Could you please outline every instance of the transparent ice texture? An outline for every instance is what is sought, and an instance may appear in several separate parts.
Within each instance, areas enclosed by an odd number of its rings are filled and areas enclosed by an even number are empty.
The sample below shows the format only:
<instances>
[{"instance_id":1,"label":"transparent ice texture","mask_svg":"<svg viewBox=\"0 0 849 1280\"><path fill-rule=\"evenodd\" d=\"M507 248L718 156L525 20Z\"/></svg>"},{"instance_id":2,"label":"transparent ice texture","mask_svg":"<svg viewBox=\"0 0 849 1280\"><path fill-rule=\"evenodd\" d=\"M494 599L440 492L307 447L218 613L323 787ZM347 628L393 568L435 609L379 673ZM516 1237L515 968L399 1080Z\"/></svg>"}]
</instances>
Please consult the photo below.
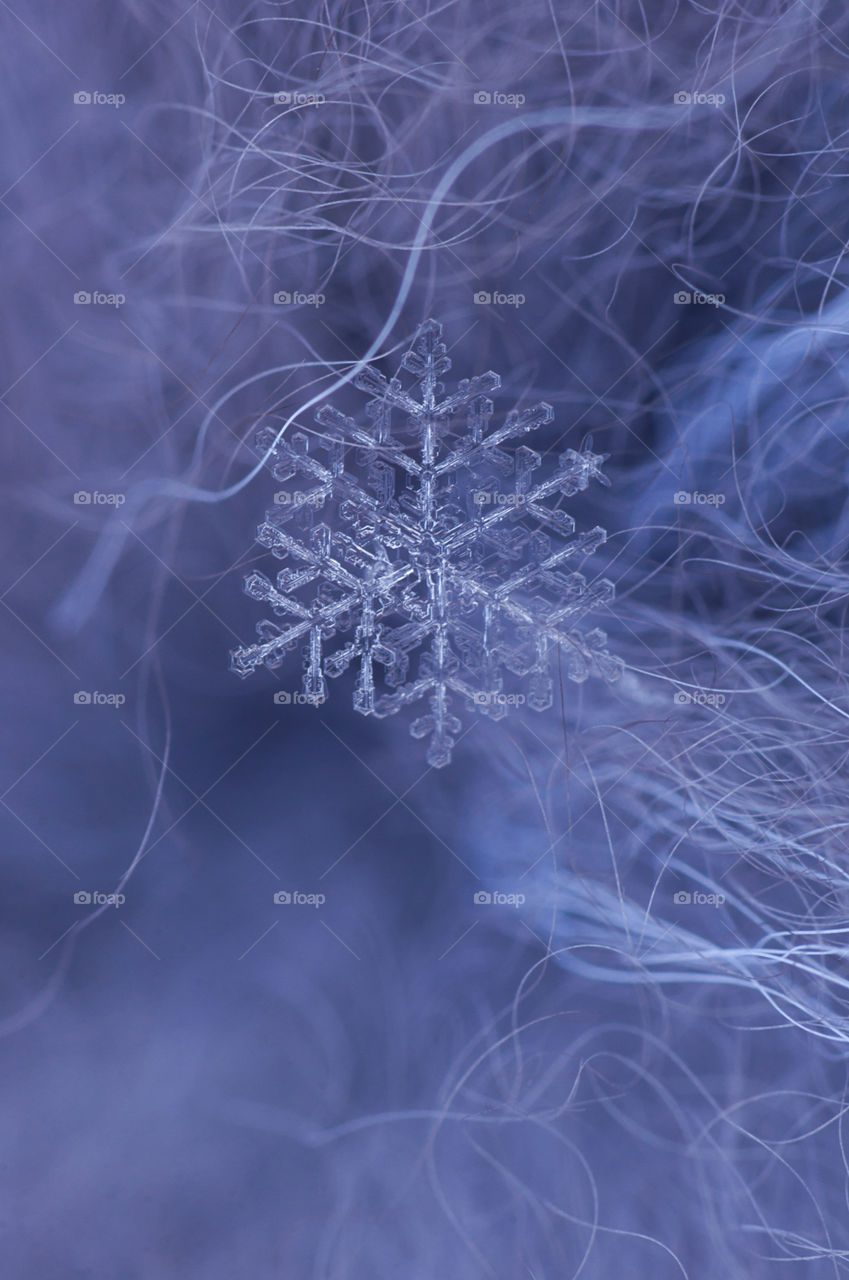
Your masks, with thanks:
<instances>
[{"instance_id":1,"label":"transparent ice texture","mask_svg":"<svg viewBox=\"0 0 849 1280\"><path fill-rule=\"evenodd\" d=\"M487 371L446 394L442 379L450 367L439 322L426 320L391 381L369 366L355 380L369 396L365 426L326 404L315 413L320 432L278 439L272 426L261 429L256 442L277 481L286 485L258 529L257 541L285 565L273 579L256 570L245 579L245 591L281 620L258 623L258 642L232 651L230 668L244 678L262 664L276 669L299 647L303 656L303 694L317 706L327 698L327 683L356 665L353 707L362 714L384 717L424 701L425 709L409 726L413 737L430 739L426 758L433 768L447 765L463 725L453 709L456 703L497 720L521 702L539 713L551 707L558 664L570 681L582 682L592 673L611 683L621 674L622 661L608 652L603 630L580 631L579 620L613 598L613 583L603 578L590 583L572 565L605 543L606 531L598 526L580 534L560 503L596 481L610 485L601 468L608 455L593 454L590 441L545 465L540 454L516 441L553 420L553 409L545 403L507 413L501 426L492 427L493 403L487 396L501 387L498 375Z\"/></svg>"}]
</instances>

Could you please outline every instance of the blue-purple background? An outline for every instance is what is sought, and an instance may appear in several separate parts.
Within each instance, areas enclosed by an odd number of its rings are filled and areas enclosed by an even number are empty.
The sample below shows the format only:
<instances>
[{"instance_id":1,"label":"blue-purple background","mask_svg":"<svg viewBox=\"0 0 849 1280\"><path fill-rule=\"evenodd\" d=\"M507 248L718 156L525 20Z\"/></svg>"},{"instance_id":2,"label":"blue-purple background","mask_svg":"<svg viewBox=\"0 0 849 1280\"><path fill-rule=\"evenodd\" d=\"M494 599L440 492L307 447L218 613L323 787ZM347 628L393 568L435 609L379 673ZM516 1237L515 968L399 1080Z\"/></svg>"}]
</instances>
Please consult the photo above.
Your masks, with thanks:
<instances>
[{"instance_id":1,"label":"blue-purple background","mask_svg":"<svg viewBox=\"0 0 849 1280\"><path fill-rule=\"evenodd\" d=\"M29 8L0 5L6 144L2 154L4 542L2 1141L3 1275L31 1280L307 1279L507 1280L838 1277L849 1271L843 1110L846 1098L846 694L843 626L847 593L846 214L848 18L839 4L495 4L49 3ZM227 649L250 638L259 612L239 589L274 482L264 472L247 483L256 423L283 420L349 370L376 340L387 373L428 314L443 319L457 377L500 371L506 406L543 397L556 407L545 449L593 435L615 484L573 503L580 525L604 524L611 538L591 567L617 580L619 603L603 624L629 668L616 688L566 686L563 707L545 716L472 724L449 770L434 775L402 722L357 718L344 686L320 712L274 704L274 690L297 687L298 666L241 683L227 672ZM475 892L524 893L522 909L477 906ZM278 890L325 894L322 907L275 905ZM77 892L124 894L119 908L75 904ZM321 306L274 304L278 291L323 295ZM680 891L723 894L722 906L675 903ZM123 705L74 703L79 690L123 697ZM521 304L477 305L478 291L522 296ZM77 292L124 296L122 305L74 303ZM362 399L347 385L332 400L352 412ZM74 503L76 493L119 495L124 501ZM712 692L712 702L675 701L681 690Z\"/></svg>"}]
</instances>

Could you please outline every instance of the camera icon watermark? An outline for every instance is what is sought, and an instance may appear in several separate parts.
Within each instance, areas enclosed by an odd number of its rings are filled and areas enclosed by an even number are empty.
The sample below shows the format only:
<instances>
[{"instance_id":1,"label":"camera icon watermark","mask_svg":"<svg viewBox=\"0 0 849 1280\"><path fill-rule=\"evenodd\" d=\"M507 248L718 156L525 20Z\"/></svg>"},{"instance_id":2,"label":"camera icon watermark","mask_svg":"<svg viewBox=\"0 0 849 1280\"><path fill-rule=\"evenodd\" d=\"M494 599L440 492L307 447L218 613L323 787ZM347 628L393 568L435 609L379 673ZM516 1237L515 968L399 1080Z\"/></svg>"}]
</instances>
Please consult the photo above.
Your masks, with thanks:
<instances>
[{"instance_id":1,"label":"camera icon watermark","mask_svg":"<svg viewBox=\"0 0 849 1280\"><path fill-rule=\"evenodd\" d=\"M77 491L73 496L73 505L109 505L119 507L125 503L126 495L119 493L102 493L98 491Z\"/></svg>"},{"instance_id":2,"label":"camera icon watermark","mask_svg":"<svg viewBox=\"0 0 849 1280\"><path fill-rule=\"evenodd\" d=\"M499 291L490 291L480 290L473 293L473 304L478 305L511 306L516 307L522 306L526 301L526 296L521 293L506 293Z\"/></svg>"},{"instance_id":3,"label":"camera icon watermark","mask_svg":"<svg viewBox=\"0 0 849 1280\"><path fill-rule=\"evenodd\" d=\"M719 507L725 504L727 496L721 493L705 493L698 491L676 491L673 497L673 504L678 505L703 505Z\"/></svg>"},{"instance_id":4,"label":"camera icon watermark","mask_svg":"<svg viewBox=\"0 0 849 1280\"><path fill-rule=\"evenodd\" d=\"M489 891L481 890L474 893L473 899L474 905L510 906L517 908L526 902L526 896L521 893L506 893L498 891Z\"/></svg>"},{"instance_id":5,"label":"camera icon watermark","mask_svg":"<svg viewBox=\"0 0 849 1280\"><path fill-rule=\"evenodd\" d=\"M273 693L273 703L278 706L311 706L318 707L328 700L324 695L310 694L300 691L293 692L281 690Z\"/></svg>"},{"instance_id":6,"label":"camera icon watermark","mask_svg":"<svg viewBox=\"0 0 849 1280\"><path fill-rule=\"evenodd\" d=\"M317 909L326 903L326 895L321 893L311 894L295 891L276 891L274 895L274 904L279 905L311 906Z\"/></svg>"},{"instance_id":7,"label":"camera icon watermark","mask_svg":"<svg viewBox=\"0 0 849 1280\"><path fill-rule=\"evenodd\" d=\"M126 903L126 896L121 893L112 893L108 894L96 891L91 892L85 891L76 891L73 896L74 905L108 905L118 907Z\"/></svg>"},{"instance_id":8,"label":"camera icon watermark","mask_svg":"<svg viewBox=\"0 0 849 1280\"><path fill-rule=\"evenodd\" d=\"M692 292L685 290L677 290L673 296L673 304L678 305L704 305L718 308L726 303L726 295L719 293L707 293L697 290Z\"/></svg>"},{"instance_id":9,"label":"camera icon watermark","mask_svg":"<svg viewBox=\"0 0 849 1280\"><path fill-rule=\"evenodd\" d=\"M273 495L273 501L275 505L282 506L305 507L313 506L318 507L323 506L328 495L324 490L316 492L293 491L295 492L279 491Z\"/></svg>"},{"instance_id":10,"label":"camera icon watermark","mask_svg":"<svg viewBox=\"0 0 849 1280\"><path fill-rule=\"evenodd\" d=\"M105 693L97 691L89 691L79 690L73 694L73 704L79 706L108 706L118 709L126 703L126 696L118 693Z\"/></svg>"},{"instance_id":11,"label":"camera icon watermark","mask_svg":"<svg viewBox=\"0 0 849 1280\"><path fill-rule=\"evenodd\" d=\"M526 694L509 694L501 692L489 692L479 691L473 694L472 702L477 706L490 707L516 707L527 704Z\"/></svg>"},{"instance_id":12,"label":"camera icon watermark","mask_svg":"<svg viewBox=\"0 0 849 1280\"><path fill-rule=\"evenodd\" d=\"M522 507L527 501L527 495L522 493L502 493L489 490L477 490L472 493L473 504L480 507L492 505L499 507Z\"/></svg>"},{"instance_id":13,"label":"camera icon watermark","mask_svg":"<svg viewBox=\"0 0 849 1280\"><path fill-rule=\"evenodd\" d=\"M73 96L74 105L86 105L109 106L118 108L125 104L126 96L122 94L108 94L97 91L76 91Z\"/></svg>"},{"instance_id":14,"label":"camera icon watermark","mask_svg":"<svg viewBox=\"0 0 849 1280\"><path fill-rule=\"evenodd\" d=\"M695 105L723 106L726 101L726 96L721 93L714 93L694 92L681 90L673 93L673 104L682 106Z\"/></svg>"},{"instance_id":15,"label":"camera icon watermark","mask_svg":"<svg viewBox=\"0 0 849 1280\"><path fill-rule=\"evenodd\" d=\"M727 701L726 695L721 693L702 690L677 690L674 695L674 704L679 705L694 705L720 708L725 705Z\"/></svg>"},{"instance_id":16,"label":"camera icon watermark","mask_svg":"<svg viewBox=\"0 0 849 1280\"><path fill-rule=\"evenodd\" d=\"M117 308L125 304L127 296L122 293L107 293L97 290L92 291L84 290L74 292L73 299L75 305L94 306L111 306Z\"/></svg>"},{"instance_id":17,"label":"camera icon watermark","mask_svg":"<svg viewBox=\"0 0 849 1280\"><path fill-rule=\"evenodd\" d=\"M273 98L274 104L280 106L311 106L315 107L325 104L326 96L322 93L294 91L279 91L274 93Z\"/></svg>"},{"instance_id":18,"label":"camera icon watermark","mask_svg":"<svg viewBox=\"0 0 849 1280\"><path fill-rule=\"evenodd\" d=\"M721 893L706 893L698 891L676 891L673 895L673 904L678 905L692 905L720 907L726 903L726 896Z\"/></svg>"},{"instance_id":19,"label":"camera icon watermark","mask_svg":"<svg viewBox=\"0 0 849 1280\"><path fill-rule=\"evenodd\" d=\"M518 93L507 93L496 90L489 91L483 90L478 90L473 92L473 104L479 106L506 106L517 108L525 104L526 98L524 94Z\"/></svg>"},{"instance_id":20,"label":"camera icon watermark","mask_svg":"<svg viewBox=\"0 0 849 1280\"><path fill-rule=\"evenodd\" d=\"M307 293L299 291L289 291L281 290L275 292L273 296L274 305L285 306L293 305L318 307L323 305L326 301L326 295L319 293Z\"/></svg>"}]
</instances>

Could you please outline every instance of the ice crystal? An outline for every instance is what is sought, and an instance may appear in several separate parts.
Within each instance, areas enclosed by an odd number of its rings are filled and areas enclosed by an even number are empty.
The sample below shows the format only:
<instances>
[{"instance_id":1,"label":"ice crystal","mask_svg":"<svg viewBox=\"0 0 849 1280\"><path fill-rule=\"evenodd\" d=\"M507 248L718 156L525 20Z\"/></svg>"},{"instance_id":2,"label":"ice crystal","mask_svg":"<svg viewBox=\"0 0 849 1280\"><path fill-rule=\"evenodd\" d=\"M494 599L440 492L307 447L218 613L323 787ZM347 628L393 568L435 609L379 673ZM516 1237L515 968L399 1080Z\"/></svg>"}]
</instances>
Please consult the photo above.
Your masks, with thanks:
<instances>
[{"instance_id":1,"label":"ice crystal","mask_svg":"<svg viewBox=\"0 0 849 1280\"><path fill-rule=\"evenodd\" d=\"M462 382L447 396L441 380L450 367L439 323L427 320L391 381L369 366L354 381L369 397L366 427L327 404L315 413L321 432L278 439L274 427L263 428L256 440L278 482L303 486L279 491L256 537L278 560L290 561L273 580L257 570L246 577L244 590L284 621L258 623L259 642L231 652L231 669L245 677L262 664L274 669L298 646L303 650L303 701L318 705L327 698L326 677L337 678L358 662L353 704L360 713L384 717L428 697L430 708L410 725L414 738L429 737L428 762L436 768L448 764L462 724L452 709L453 698L496 720L520 702L539 712L551 707L558 650L564 655L566 676L577 683L594 673L611 682L621 673L622 662L607 651L605 633L596 628L585 634L576 625L585 614L611 599L614 586L604 578L590 583L568 564L596 550L607 538L600 526L575 536L575 522L559 505L595 480L609 484L601 469L607 455L568 449L546 468L539 452L509 443L553 420L552 407L544 403L506 413L502 425L491 428L493 404L487 395L501 386L493 371ZM505 673L519 678L521 692L505 692Z\"/></svg>"}]
</instances>

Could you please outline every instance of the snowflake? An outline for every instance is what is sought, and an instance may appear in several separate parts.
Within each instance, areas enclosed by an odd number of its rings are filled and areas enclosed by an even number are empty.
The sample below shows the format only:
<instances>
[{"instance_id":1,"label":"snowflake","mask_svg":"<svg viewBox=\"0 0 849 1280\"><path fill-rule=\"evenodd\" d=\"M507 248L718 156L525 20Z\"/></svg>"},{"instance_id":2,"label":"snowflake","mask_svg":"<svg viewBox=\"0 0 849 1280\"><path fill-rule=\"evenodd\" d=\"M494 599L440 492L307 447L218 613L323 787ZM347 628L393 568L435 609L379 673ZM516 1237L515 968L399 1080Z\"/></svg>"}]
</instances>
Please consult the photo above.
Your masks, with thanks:
<instances>
[{"instance_id":1,"label":"snowflake","mask_svg":"<svg viewBox=\"0 0 849 1280\"><path fill-rule=\"evenodd\" d=\"M448 764L462 723L452 710L453 697L494 720L518 703L540 712L552 706L556 655L563 652L567 677L580 683L593 673L611 682L621 674L622 661L607 651L604 631L581 632L575 625L585 614L613 598L613 585L604 578L590 583L567 563L592 552L607 540L600 526L575 536L575 521L558 505L596 480L610 485L601 468L608 455L593 454L589 440L579 453L569 448L533 483L543 458L525 445L502 447L552 421L553 409L545 403L507 413L501 427L489 428L500 379L493 371L459 383L455 393L446 396L441 379L450 368L440 324L430 319L422 325L395 378L389 381L369 366L355 380L369 396L366 427L326 404L314 415L323 432L280 439L273 428L262 429L256 440L278 482L309 486L278 492L256 539L278 559L291 562L272 580L260 571L246 576L245 591L285 621L258 623L259 642L231 652L231 670L245 677L262 664L274 669L298 646L303 650L303 700L317 706L327 698L326 677L337 678L358 662L353 705L362 714L384 717L428 697L429 711L413 721L410 731L415 738L430 737L427 761L435 768ZM505 672L524 680L525 693L505 692ZM408 390L402 385L402 371L413 378Z\"/></svg>"}]
</instances>

